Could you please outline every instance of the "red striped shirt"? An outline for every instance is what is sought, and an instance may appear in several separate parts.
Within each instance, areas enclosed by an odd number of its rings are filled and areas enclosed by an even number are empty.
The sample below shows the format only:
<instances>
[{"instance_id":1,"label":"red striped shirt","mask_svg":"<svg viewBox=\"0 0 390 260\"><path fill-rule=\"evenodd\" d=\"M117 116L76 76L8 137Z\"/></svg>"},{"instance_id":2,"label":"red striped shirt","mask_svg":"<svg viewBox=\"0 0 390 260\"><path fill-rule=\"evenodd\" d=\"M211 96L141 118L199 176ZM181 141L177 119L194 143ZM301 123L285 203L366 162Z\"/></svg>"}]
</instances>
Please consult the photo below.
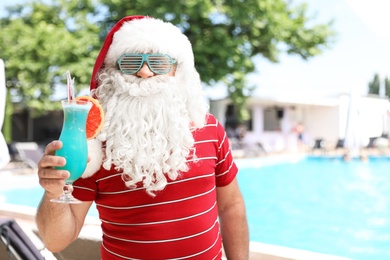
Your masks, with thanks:
<instances>
[{"instance_id":1,"label":"red striped shirt","mask_svg":"<svg viewBox=\"0 0 390 260\"><path fill-rule=\"evenodd\" d=\"M208 115L207 123L205 127L194 132L196 160L188 160L190 171L180 174L178 179L174 181L169 180L164 190L157 192L155 198L148 195L144 188L129 189L124 183L120 174L113 169L109 171L102 168L90 178L77 180L74 185L75 187L74 196L85 201L95 201L102 222L103 240L101 248L101 259L221 259L222 253L222 244L218 220L218 211L216 201L216 186L225 186L232 182L237 173L237 168L233 160L228 139L225 131L220 124L212 115Z\"/></svg>"}]
</instances>

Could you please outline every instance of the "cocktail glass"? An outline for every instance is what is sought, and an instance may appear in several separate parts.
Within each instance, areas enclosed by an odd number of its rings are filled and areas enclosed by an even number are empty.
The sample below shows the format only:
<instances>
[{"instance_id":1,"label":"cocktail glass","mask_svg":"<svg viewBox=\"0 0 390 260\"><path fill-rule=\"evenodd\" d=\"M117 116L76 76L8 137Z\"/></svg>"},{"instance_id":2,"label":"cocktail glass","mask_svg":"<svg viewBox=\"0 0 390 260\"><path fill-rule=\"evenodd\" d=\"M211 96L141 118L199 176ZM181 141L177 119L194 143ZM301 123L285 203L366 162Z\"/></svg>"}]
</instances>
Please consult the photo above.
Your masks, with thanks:
<instances>
[{"instance_id":1,"label":"cocktail glass","mask_svg":"<svg viewBox=\"0 0 390 260\"><path fill-rule=\"evenodd\" d=\"M81 177L81 176L85 170L88 160L88 152L86 132L86 124L88 113L93 103L87 101L63 100L62 104L64 115L64 121L59 140L63 143L62 148L56 151L56 155L66 158L66 164L62 167L55 167L58 169L68 170L70 174L69 178L65 180L65 184L62 195L57 199L52 199L51 202L68 203L81 203L83 202L73 197L72 193L73 189L73 182Z\"/></svg>"}]
</instances>

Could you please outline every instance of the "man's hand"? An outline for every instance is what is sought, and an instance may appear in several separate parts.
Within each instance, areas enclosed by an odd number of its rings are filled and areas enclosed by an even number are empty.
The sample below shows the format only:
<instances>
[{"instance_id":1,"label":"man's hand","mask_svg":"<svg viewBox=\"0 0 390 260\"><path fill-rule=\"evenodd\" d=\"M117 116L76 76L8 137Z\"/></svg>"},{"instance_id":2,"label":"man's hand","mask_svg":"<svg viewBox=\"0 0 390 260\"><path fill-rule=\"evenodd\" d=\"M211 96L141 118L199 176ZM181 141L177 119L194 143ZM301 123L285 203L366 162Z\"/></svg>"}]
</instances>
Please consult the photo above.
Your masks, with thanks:
<instances>
[{"instance_id":1,"label":"man's hand","mask_svg":"<svg viewBox=\"0 0 390 260\"><path fill-rule=\"evenodd\" d=\"M57 198L62 194L63 188L65 184L65 180L69 177L70 173L66 170L58 170L54 167L58 166L60 167L66 165L66 159L59 156L55 156L55 151L60 149L62 146L62 141L53 141L46 146L44 155L38 164L38 173L39 181L40 185L44 188L46 192L46 196L53 198Z\"/></svg>"}]
</instances>

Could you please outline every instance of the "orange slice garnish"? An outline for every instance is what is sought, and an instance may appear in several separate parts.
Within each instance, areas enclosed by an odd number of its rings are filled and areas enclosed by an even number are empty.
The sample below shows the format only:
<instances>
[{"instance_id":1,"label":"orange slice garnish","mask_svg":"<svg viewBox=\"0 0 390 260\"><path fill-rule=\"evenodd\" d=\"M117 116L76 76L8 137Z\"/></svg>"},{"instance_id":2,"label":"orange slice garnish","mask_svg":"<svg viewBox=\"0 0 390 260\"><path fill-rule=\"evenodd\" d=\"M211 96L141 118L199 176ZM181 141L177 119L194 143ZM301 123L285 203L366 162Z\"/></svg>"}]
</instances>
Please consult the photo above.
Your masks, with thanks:
<instances>
[{"instance_id":1,"label":"orange slice garnish","mask_svg":"<svg viewBox=\"0 0 390 260\"><path fill-rule=\"evenodd\" d=\"M98 135L102 128L104 123L104 112L101 105L100 104L97 99L92 98L94 97L86 96L79 96L81 97L76 97L76 101L89 101L93 104L88 114L86 126L86 131L87 139L89 140L94 138Z\"/></svg>"}]
</instances>

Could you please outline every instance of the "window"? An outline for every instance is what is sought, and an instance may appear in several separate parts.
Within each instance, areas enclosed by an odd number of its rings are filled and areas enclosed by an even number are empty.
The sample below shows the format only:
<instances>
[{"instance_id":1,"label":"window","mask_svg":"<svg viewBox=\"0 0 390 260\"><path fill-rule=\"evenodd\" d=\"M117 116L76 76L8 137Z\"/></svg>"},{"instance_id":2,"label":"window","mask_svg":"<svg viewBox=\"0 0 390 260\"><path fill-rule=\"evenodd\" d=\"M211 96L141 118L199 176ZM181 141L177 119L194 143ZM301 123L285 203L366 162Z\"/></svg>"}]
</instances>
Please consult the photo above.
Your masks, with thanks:
<instances>
[{"instance_id":1,"label":"window","mask_svg":"<svg viewBox=\"0 0 390 260\"><path fill-rule=\"evenodd\" d=\"M284 115L284 111L283 108L277 107L268 107L264 109L264 131L280 131L281 127L280 122Z\"/></svg>"}]
</instances>

